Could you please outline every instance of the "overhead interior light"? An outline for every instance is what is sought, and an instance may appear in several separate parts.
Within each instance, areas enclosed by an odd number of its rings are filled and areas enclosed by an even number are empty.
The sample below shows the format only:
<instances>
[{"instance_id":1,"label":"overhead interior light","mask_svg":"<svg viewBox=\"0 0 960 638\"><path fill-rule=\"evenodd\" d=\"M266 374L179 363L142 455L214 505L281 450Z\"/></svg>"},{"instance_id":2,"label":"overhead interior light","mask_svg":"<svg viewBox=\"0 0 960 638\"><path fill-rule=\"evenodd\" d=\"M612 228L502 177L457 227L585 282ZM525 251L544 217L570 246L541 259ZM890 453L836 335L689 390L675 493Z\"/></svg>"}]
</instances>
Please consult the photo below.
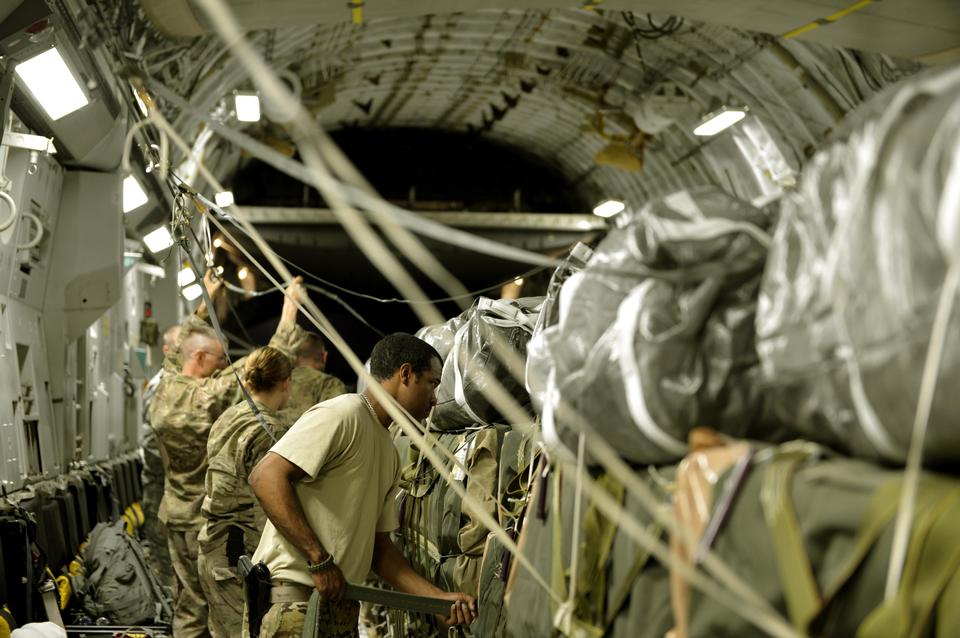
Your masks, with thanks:
<instances>
[{"instance_id":1,"label":"overhead interior light","mask_svg":"<svg viewBox=\"0 0 960 638\"><path fill-rule=\"evenodd\" d=\"M196 280L196 276L192 269L188 267L184 267L178 274L178 285L182 287L192 283Z\"/></svg>"},{"instance_id":2,"label":"overhead interior light","mask_svg":"<svg viewBox=\"0 0 960 638\"><path fill-rule=\"evenodd\" d=\"M196 299L201 296L202 292L202 287L198 284L194 284L182 289L181 293L186 300L191 301Z\"/></svg>"},{"instance_id":3,"label":"overhead interior light","mask_svg":"<svg viewBox=\"0 0 960 638\"><path fill-rule=\"evenodd\" d=\"M173 238L166 226L162 226L144 236L143 240L149 250L153 253L157 253L171 247L174 243Z\"/></svg>"},{"instance_id":4,"label":"overhead interior light","mask_svg":"<svg viewBox=\"0 0 960 638\"><path fill-rule=\"evenodd\" d=\"M213 240L213 247L217 249L221 248L223 245L223 240L219 237L218 237Z\"/></svg>"},{"instance_id":5,"label":"overhead interior light","mask_svg":"<svg viewBox=\"0 0 960 638\"><path fill-rule=\"evenodd\" d=\"M223 191L215 194L215 202L218 207L224 208L230 206L234 204L234 197L232 191Z\"/></svg>"},{"instance_id":6,"label":"overhead interior light","mask_svg":"<svg viewBox=\"0 0 960 638\"><path fill-rule=\"evenodd\" d=\"M87 105L89 101L76 78L70 70L57 48L52 48L19 64L15 68L17 74L26 86L28 90L52 120L57 120Z\"/></svg>"},{"instance_id":7,"label":"overhead interior light","mask_svg":"<svg viewBox=\"0 0 960 638\"><path fill-rule=\"evenodd\" d=\"M123 212L128 213L146 204L150 200L139 181L132 175L128 175L123 181Z\"/></svg>"},{"instance_id":8,"label":"overhead interior light","mask_svg":"<svg viewBox=\"0 0 960 638\"><path fill-rule=\"evenodd\" d=\"M719 109L708 114L702 119L700 124L693 131L694 135L701 136L712 136L719 133L740 121L746 116L747 107L730 107L724 106Z\"/></svg>"},{"instance_id":9,"label":"overhead interior light","mask_svg":"<svg viewBox=\"0 0 960 638\"><path fill-rule=\"evenodd\" d=\"M609 218L621 212L625 209L625 202L610 199L601 203L594 208L593 213L598 216L604 218Z\"/></svg>"},{"instance_id":10,"label":"overhead interior light","mask_svg":"<svg viewBox=\"0 0 960 638\"><path fill-rule=\"evenodd\" d=\"M237 120L244 122L255 122L259 121L261 116L260 101L258 95L249 93L238 93L234 95L235 105L235 109Z\"/></svg>"},{"instance_id":11,"label":"overhead interior light","mask_svg":"<svg viewBox=\"0 0 960 638\"><path fill-rule=\"evenodd\" d=\"M244 266L245 267L241 267L238 271L238 277L241 281L247 278L249 274L249 272L248 268Z\"/></svg>"}]
</instances>

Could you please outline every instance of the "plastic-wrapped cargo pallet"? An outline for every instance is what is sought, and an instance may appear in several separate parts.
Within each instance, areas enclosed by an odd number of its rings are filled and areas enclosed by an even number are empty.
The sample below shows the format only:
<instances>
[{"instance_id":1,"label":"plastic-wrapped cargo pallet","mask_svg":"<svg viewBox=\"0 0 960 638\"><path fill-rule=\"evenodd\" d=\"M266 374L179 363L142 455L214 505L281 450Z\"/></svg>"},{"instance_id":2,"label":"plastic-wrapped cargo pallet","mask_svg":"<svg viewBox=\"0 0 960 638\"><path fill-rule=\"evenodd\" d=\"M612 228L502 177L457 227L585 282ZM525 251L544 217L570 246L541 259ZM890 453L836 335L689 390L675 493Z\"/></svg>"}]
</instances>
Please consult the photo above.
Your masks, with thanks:
<instances>
[{"instance_id":1,"label":"plastic-wrapped cargo pallet","mask_svg":"<svg viewBox=\"0 0 960 638\"><path fill-rule=\"evenodd\" d=\"M798 191L785 199L763 282L757 319L758 347L766 380L777 389L776 409L807 437L861 457L901 463L906 457L934 315L949 264L960 257L960 66L924 75L878 96L851 126L845 137L814 156L804 170ZM960 383L960 314L953 310L924 448L924 462L946 466L960 460L960 436L956 425L960 396L954 390Z\"/></svg>"},{"instance_id":2,"label":"plastic-wrapped cargo pallet","mask_svg":"<svg viewBox=\"0 0 960 638\"><path fill-rule=\"evenodd\" d=\"M559 294L559 321L535 341L531 388L547 374L543 416L544 438L549 442L570 444L577 432L558 399L575 409L592 429L631 462L649 464L676 462L686 451L686 437L692 428L705 424L735 436L780 438L781 432L764 418L764 404L758 381L759 367L754 345L754 317L757 293L769 239L765 213L712 187L678 192L654 201L629 216L601 242L581 273L570 275Z\"/></svg>"},{"instance_id":3,"label":"plastic-wrapped cargo pallet","mask_svg":"<svg viewBox=\"0 0 960 638\"><path fill-rule=\"evenodd\" d=\"M437 391L437 404L432 417L432 425L439 430L457 430L501 421L502 417L484 394L485 387L495 379L522 405L529 405L529 396L522 382L525 366L525 350L537 320L542 297L524 298L513 300L495 300L481 296L472 308L455 320L460 322L454 334L453 341L443 367L441 383ZM491 340L493 332L516 354L520 364L514 366L497 355Z\"/></svg>"}]
</instances>

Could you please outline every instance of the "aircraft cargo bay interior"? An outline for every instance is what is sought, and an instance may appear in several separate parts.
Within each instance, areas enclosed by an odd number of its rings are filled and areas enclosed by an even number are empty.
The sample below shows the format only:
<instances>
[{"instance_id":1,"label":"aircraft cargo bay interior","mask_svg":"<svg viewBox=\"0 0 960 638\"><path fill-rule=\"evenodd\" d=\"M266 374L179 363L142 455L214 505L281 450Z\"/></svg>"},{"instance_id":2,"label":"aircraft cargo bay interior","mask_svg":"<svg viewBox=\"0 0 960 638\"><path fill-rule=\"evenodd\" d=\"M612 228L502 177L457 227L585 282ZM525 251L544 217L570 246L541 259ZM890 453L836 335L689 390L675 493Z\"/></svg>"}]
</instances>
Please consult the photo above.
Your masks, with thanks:
<instances>
[{"instance_id":1,"label":"aircraft cargo bay interior","mask_svg":"<svg viewBox=\"0 0 960 638\"><path fill-rule=\"evenodd\" d=\"M0 638L325 638L745 638L947 638L960 633L960 404L952 400L960 371L960 6L947 0L649 0L341 0L0 0Z\"/></svg>"}]
</instances>

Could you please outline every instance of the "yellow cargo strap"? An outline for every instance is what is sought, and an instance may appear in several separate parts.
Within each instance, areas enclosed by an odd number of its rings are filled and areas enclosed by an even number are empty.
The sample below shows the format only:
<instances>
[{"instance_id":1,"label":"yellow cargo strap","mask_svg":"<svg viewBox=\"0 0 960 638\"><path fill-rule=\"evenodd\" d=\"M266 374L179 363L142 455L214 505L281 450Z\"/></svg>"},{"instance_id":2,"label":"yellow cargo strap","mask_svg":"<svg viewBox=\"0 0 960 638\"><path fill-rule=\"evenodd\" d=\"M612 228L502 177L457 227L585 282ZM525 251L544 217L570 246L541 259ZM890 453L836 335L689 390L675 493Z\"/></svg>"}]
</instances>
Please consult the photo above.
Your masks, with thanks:
<instances>
[{"instance_id":1,"label":"yellow cargo strap","mask_svg":"<svg viewBox=\"0 0 960 638\"><path fill-rule=\"evenodd\" d=\"M134 503L125 510L122 516L125 524L124 526L127 533L132 536L136 530L140 528L144 523L145 519L143 511L140 503Z\"/></svg>"},{"instance_id":2,"label":"yellow cargo strap","mask_svg":"<svg viewBox=\"0 0 960 638\"><path fill-rule=\"evenodd\" d=\"M588 618L591 609L596 613L592 621L598 627L604 627L607 580L605 576L617 530L617 526L599 512L595 501L591 501L584 515L582 540L579 549L581 564L579 568L575 613L582 618ZM612 476L603 475L595 483L621 504L624 497L624 486Z\"/></svg>"},{"instance_id":3,"label":"yellow cargo strap","mask_svg":"<svg viewBox=\"0 0 960 638\"><path fill-rule=\"evenodd\" d=\"M897 596L873 611L858 628L857 638L920 638L927 635L926 630L937 605L956 617L956 609L960 604L960 588L957 584L960 571L960 545L957 541L957 531L960 527L960 489L954 489L915 514L907 557ZM955 635L958 625L947 625L937 622L935 635L939 638ZM943 596L948 587L952 598Z\"/></svg>"},{"instance_id":4,"label":"yellow cargo strap","mask_svg":"<svg viewBox=\"0 0 960 638\"><path fill-rule=\"evenodd\" d=\"M821 609L821 596L806 551L803 537L793 508L790 488L796 469L810 457L809 449L781 449L765 469L760 495L761 502L773 545L776 565L786 601L787 609L794 627L800 629Z\"/></svg>"},{"instance_id":5,"label":"yellow cargo strap","mask_svg":"<svg viewBox=\"0 0 960 638\"><path fill-rule=\"evenodd\" d=\"M55 580L56 585L59 595L59 604L61 609L66 609L69 603L72 593L72 586L69 577L65 576L58 576Z\"/></svg>"},{"instance_id":6,"label":"yellow cargo strap","mask_svg":"<svg viewBox=\"0 0 960 638\"><path fill-rule=\"evenodd\" d=\"M0 610L0 638L10 638L12 629L16 627L16 624L9 610L5 605Z\"/></svg>"},{"instance_id":7,"label":"yellow cargo strap","mask_svg":"<svg viewBox=\"0 0 960 638\"><path fill-rule=\"evenodd\" d=\"M782 39L791 39L822 26L828 25L841 19L872 4L875 0L860 0L841 10L822 18L819 18L800 27L796 28L781 35Z\"/></svg>"},{"instance_id":8,"label":"yellow cargo strap","mask_svg":"<svg viewBox=\"0 0 960 638\"><path fill-rule=\"evenodd\" d=\"M365 3L364 0L351 0L349 6L351 10L351 17L353 25L364 25L364 7Z\"/></svg>"}]
</instances>

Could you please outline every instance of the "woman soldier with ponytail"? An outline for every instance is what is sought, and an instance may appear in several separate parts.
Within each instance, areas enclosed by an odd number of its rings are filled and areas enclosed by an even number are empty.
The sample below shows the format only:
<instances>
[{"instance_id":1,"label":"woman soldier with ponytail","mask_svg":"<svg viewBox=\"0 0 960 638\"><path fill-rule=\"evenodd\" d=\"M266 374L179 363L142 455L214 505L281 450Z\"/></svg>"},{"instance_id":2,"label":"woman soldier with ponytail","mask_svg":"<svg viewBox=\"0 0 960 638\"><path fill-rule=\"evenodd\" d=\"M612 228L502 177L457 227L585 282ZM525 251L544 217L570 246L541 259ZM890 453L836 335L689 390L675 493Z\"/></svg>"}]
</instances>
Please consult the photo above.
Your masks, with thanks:
<instances>
[{"instance_id":1,"label":"woman soldier with ponytail","mask_svg":"<svg viewBox=\"0 0 960 638\"><path fill-rule=\"evenodd\" d=\"M291 424L282 422L279 412L286 406L290 392L292 366L290 359L277 349L267 346L254 351L247 359L244 368L245 386L259 415L251 407L250 402L242 400L223 413L211 428L207 449L209 467L206 476L206 493L201 510L205 522L199 534L199 573L209 611L209 629L214 638L233 638L241 635L244 599L242 581L236 568L240 555L252 555L258 544L266 518L246 480L250 471Z\"/></svg>"}]
</instances>

